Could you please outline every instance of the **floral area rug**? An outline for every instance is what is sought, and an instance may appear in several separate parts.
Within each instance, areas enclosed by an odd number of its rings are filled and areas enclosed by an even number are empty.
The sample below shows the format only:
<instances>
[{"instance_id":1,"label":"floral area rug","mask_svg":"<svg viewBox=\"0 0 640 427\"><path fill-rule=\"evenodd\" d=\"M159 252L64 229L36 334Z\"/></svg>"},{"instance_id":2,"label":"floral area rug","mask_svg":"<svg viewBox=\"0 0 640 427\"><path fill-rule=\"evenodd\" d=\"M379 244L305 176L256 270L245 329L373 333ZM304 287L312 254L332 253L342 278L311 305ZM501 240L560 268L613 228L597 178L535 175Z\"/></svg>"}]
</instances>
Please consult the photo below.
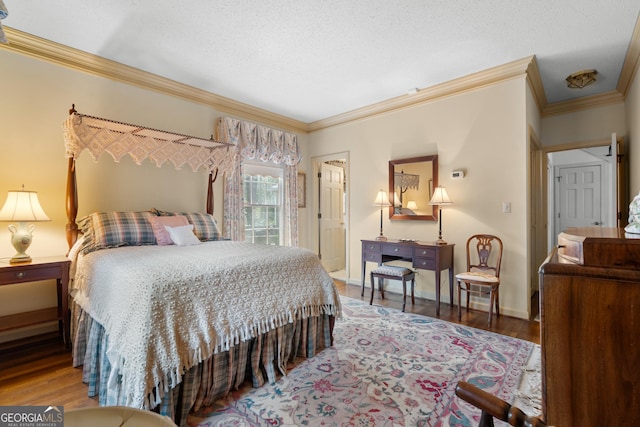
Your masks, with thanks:
<instances>
[{"instance_id":1,"label":"floral area rug","mask_svg":"<svg viewBox=\"0 0 640 427\"><path fill-rule=\"evenodd\" d=\"M311 359L299 360L291 366L287 374L274 384L255 389L248 386L189 416L188 425L208 427L249 426L356 426L360 427L415 426L477 426L480 415L480 411L456 397L454 392L457 381L467 381L508 402L537 401L541 396L522 396L522 384L524 373L539 370L539 346L533 343L432 318L368 304L342 296L343 318L336 320L334 347L326 349ZM533 393L540 392L534 386Z\"/></svg>"}]
</instances>

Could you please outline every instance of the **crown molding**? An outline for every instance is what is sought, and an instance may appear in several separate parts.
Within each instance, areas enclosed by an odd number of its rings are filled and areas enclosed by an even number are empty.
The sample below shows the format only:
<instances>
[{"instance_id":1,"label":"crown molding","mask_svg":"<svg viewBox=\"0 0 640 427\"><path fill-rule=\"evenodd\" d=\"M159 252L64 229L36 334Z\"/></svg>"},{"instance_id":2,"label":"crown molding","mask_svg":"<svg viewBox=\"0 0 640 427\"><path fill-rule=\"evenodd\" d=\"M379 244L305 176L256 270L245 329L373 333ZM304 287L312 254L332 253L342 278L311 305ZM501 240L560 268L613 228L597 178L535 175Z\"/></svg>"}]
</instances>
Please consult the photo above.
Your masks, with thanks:
<instances>
[{"instance_id":1,"label":"crown molding","mask_svg":"<svg viewBox=\"0 0 640 427\"><path fill-rule=\"evenodd\" d=\"M537 63L536 57L533 56L529 65L527 69L527 82L530 88L537 106L539 112L542 112L543 108L547 105L547 101L543 84Z\"/></svg>"},{"instance_id":2,"label":"crown molding","mask_svg":"<svg viewBox=\"0 0 640 427\"><path fill-rule=\"evenodd\" d=\"M636 73L637 73L640 66L640 16L639 16L630 42L620 75L618 82L617 89L625 98L627 95Z\"/></svg>"},{"instance_id":3,"label":"crown molding","mask_svg":"<svg viewBox=\"0 0 640 427\"><path fill-rule=\"evenodd\" d=\"M533 57L531 56L499 66L485 70L420 90L414 95L403 95L341 114L310 123L308 131L314 131L342 124L408 108L442 98L460 94L460 93L476 89L509 79L524 75Z\"/></svg>"},{"instance_id":4,"label":"crown molding","mask_svg":"<svg viewBox=\"0 0 640 427\"><path fill-rule=\"evenodd\" d=\"M624 102L634 78L640 66L640 16L636 23L617 84L616 90L604 93L546 105L542 109L542 116L547 117L560 114L564 114Z\"/></svg>"},{"instance_id":5,"label":"crown molding","mask_svg":"<svg viewBox=\"0 0 640 427\"><path fill-rule=\"evenodd\" d=\"M542 117L564 114L623 102L635 75L640 67L640 21L638 19L626 56L616 90L601 94L551 104L547 102L535 55L531 56L420 90L415 95L403 95L314 122L306 123L246 104L113 61L53 42L9 27L3 27L10 44L0 44L1 48L30 56L83 72L133 85L210 106L221 112L295 132L306 133L408 108L476 89L514 78L525 76Z\"/></svg>"},{"instance_id":6,"label":"crown molding","mask_svg":"<svg viewBox=\"0 0 640 427\"><path fill-rule=\"evenodd\" d=\"M625 97L621 93L615 90L604 93L588 96L560 102L549 104L544 107L542 111L542 117L546 117L563 114L600 107L608 105L612 105L624 102Z\"/></svg>"},{"instance_id":7,"label":"crown molding","mask_svg":"<svg viewBox=\"0 0 640 427\"><path fill-rule=\"evenodd\" d=\"M116 81L122 82L213 107L219 111L291 131L304 133L308 133L308 124L255 107L147 72L111 60L60 44L5 26L4 28L9 44L0 45L4 49L40 59L83 72Z\"/></svg>"}]
</instances>

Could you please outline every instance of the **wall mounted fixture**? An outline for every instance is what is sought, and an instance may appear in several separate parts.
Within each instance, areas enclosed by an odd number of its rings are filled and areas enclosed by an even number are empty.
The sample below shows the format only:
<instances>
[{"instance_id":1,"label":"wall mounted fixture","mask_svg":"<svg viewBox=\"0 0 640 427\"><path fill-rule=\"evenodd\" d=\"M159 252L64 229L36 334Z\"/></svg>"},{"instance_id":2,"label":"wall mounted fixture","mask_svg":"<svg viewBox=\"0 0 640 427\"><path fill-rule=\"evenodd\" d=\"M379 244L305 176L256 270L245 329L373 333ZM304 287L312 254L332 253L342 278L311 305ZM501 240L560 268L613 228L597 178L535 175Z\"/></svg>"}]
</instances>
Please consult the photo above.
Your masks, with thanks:
<instances>
[{"instance_id":1,"label":"wall mounted fixture","mask_svg":"<svg viewBox=\"0 0 640 427\"><path fill-rule=\"evenodd\" d=\"M598 73L594 68L589 70L583 70L572 74L567 77L566 80L568 88L574 88L581 89L596 82L597 78L596 77Z\"/></svg>"}]
</instances>

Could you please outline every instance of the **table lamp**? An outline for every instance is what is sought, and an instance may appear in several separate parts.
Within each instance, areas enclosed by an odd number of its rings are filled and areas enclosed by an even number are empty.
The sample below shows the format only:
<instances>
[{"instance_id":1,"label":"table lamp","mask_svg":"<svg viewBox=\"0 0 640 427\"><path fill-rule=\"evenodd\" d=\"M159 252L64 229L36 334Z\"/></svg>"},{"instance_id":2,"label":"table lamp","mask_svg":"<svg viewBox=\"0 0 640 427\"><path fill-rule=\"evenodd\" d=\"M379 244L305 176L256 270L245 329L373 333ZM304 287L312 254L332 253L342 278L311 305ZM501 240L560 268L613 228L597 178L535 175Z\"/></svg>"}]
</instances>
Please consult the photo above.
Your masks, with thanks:
<instances>
[{"instance_id":1,"label":"table lamp","mask_svg":"<svg viewBox=\"0 0 640 427\"><path fill-rule=\"evenodd\" d=\"M50 221L50 219L45 213L40 205L38 198L37 193L33 191L24 191L24 185L22 190L9 191L6 202L0 212L0 221L6 221L17 222L17 226L12 224L7 227L11 233L11 242L17 252L10 260L10 263L30 262L31 258L26 252L32 241L32 233L35 229L35 225L26 223L33 222Z\"/></svg>"},{"instance_id":2,"label":"table lamp","mask_svg":"<svg viewBox=\"0 0 640 427\"><path fill-rule=\"evenodd\" d=\"M439 213L438 217L439 221L439 235L436 244L447 244L442 238L442 206L447 205L453 204L448 195L445 188L441 186L437 186L434 191L434 193L430 201L429 200L429 205L436 205L439 209Z\"/></svg>"},{"instance_id":3,"label":"table lamp","mask_svg":"<svg viewBox=\"0 0 640 427\"><path fill-rule=\"evenodd\" d=\"M383 234L383 208L390 206L390 203L386 191L380 189L377 194L376 198L373 205L380 206L380 235L375 240L382 241L387 241L387 238Z\"/></svg>"}]
</instances>

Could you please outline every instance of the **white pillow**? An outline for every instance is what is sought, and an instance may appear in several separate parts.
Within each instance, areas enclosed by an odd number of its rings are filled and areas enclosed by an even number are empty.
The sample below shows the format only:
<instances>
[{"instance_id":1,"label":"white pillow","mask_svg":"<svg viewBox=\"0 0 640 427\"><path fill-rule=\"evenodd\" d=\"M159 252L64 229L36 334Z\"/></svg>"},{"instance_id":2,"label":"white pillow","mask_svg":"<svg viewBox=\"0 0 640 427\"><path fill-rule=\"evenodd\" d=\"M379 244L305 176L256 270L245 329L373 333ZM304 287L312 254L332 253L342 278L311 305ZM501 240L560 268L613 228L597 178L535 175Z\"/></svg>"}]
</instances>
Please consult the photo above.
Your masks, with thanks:
<instances>
[{"instance_id":1,"label":"white pillow","mask_svg":"<svg viewBox=\"0 0 640 427\"><path fill-rule=\"evenodd\" d=\"M179 226L175 227L165 226L173 243L179 246L195 245L201 243L199 239L195 235L193 232L194 224L187 224L189 225Z\"/></svg>"}]
</instances>

